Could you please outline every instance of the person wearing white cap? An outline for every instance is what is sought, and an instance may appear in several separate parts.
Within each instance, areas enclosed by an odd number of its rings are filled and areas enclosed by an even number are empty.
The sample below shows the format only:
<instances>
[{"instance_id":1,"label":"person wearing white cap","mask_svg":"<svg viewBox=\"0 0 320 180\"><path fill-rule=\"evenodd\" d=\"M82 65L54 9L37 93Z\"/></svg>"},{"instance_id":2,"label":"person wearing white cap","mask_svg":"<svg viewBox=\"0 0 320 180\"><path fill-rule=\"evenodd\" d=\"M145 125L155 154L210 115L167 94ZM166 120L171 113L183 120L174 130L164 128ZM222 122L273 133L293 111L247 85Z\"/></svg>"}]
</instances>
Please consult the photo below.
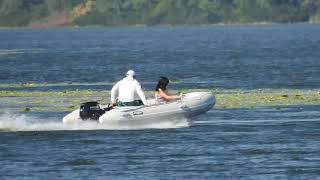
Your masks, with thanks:
<instances>
[{"instance_id":1,"label":"person wearing white cap","mask_svg":"<svg viewBox=\"0 0 320 180\"><path fill-rule=\"evenodd\" d=\"M122 106L134 106L147 105L146 97L145 96L141 88L141 87L140 83L136 80L135 73L133 70L129 70L126 74L126 77L121 80L115 84L111 90L111 102L114 107L115 105ZM137 95L141 99L136 99ZM115 97L118 92L118 98Z\"/></svg>"}]
</instances>

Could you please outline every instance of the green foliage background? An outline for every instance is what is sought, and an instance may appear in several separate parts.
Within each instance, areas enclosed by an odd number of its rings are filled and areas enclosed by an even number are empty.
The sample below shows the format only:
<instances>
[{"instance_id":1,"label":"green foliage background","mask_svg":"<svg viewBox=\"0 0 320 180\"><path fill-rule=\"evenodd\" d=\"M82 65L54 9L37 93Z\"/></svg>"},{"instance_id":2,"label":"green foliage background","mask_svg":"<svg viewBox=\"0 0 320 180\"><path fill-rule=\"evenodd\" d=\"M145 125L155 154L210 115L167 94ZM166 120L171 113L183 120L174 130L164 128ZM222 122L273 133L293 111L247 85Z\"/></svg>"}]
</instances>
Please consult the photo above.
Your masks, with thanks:
<instances>
[{"instance_id":1,"label":"green foliage background","mask_svg":"<svg viewBox=\"0 0 320 180\"><path fill-rule=\"evenodd\" d=\"M74 21L74 25L86 26L91 25L101 25L105 26L120 25L129 25L144 24L148 25L169 24L175 25L184 24L205 24L228 23L245 23L276 22L283 23L319 21L320 17L320 0L93 0L97 6L92 11L78 18ZM63 11L67 12L80 3L84 3L90 0L0 0L0 26L24 26L35 20L43 19L49 16Z\"/></svg>"}]
</instances>

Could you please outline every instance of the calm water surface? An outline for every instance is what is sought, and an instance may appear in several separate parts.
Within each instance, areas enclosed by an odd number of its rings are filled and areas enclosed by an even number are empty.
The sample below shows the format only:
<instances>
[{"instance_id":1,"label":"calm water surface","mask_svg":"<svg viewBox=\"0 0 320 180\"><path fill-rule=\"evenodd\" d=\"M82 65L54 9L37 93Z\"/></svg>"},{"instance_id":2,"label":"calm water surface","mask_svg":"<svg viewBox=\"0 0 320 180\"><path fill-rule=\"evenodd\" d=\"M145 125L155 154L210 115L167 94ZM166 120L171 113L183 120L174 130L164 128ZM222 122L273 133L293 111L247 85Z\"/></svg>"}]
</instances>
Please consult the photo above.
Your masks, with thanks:
<instances>
[{"instance_id":1,"label":"calm water surface","mask_svg":"<svg viewBox=\"0 0 320 180\"><path fill-rule=\"evenodd\" d=\"M112 83L120 79L128 69L136 69L139 80L143 83L157 81L159 77L165 75L174 80L182 81L181 86L206 88L211 87L234 88L314 88L319 87L320 81L320 45L320 25L311 25L302 24L298 25L239 26L180 27L120 28L77 28L73 29L21 30L0 30L0 83L24 83L28 82L49 83L73 83L77 82L86 83L95 83L99 82ZM13 54L3 55L7 52Z\"/></svg>"},{"instance_id":2,"label":"calm water surface","mask_svg":"<svg viewBox=\"0 0 320 180\"><path fill-rule=\"evenodd\" d=\"M11 127L0 133L0 179L231 179L320 179L320 105L308 106L266 107L247 109L243 108L231 109L212 109L206 114L193 119L193 124L183 128L172 126L159 126L155 129L124 130L110 129L101 129L96 124L85 127L66 127L61 124L61 118L68 112L51 113L47 112L22 114L15 112L0 114L0 128ZM97 28L56 29L36 30L30 29L0 30L0 84L30 83L53 84L49 86L31 88L11 87L2 87L2 90L23 90L98 89L107 89L129 69L135 69L139 79L145 89L152 89L159 76L164 75L181 83L170 84L173 90L181 87L194 88L237 88L246 89L269 88L287 88L302 89L320 88L320 25L297 24L293 25L240 26L179 27Z\"/></svg>"}]
</instances>

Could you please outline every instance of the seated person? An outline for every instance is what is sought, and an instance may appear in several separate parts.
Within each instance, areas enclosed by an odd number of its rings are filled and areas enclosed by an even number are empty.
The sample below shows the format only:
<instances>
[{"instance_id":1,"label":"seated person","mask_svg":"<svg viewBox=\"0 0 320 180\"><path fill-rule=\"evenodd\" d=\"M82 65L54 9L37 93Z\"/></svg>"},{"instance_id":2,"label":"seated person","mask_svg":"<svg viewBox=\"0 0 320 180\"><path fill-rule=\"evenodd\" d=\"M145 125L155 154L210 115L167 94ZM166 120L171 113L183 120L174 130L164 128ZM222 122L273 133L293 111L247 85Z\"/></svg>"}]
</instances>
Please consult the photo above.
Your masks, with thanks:
<instances>
[{"instance_id":1,"label":"seated person","mask_svg":"<svg viewBox=\"0 0 320 180\"><path fill-rule=\"evenodd\" d=\"M133 70L129 70L126 75L126 77L121 80L114 85L111 91L111 102L113 106L117 105L118 106L136 106L147 105L147 102L144 94L138 81L136 80L135 73ZM135 94L137 94L138 95L140 99L139 100L135 99ZM116 95L118 91L118 98L116 98Z\"/></svg>"},{"instance_id":2,"label":"seated person","mask_svg":"<svg viewBox=\"0 0 320 180\"><path fill-rule=\"evenodd\" d=\"M155 89L155 99L156 103L165 103L171 100L174 100L181 99L181 95L179 96L172 96L168 95L168 91L167 88L166 88L169 83L169 79L166 77L161 77Z\"/></svg>"}]
</instances>

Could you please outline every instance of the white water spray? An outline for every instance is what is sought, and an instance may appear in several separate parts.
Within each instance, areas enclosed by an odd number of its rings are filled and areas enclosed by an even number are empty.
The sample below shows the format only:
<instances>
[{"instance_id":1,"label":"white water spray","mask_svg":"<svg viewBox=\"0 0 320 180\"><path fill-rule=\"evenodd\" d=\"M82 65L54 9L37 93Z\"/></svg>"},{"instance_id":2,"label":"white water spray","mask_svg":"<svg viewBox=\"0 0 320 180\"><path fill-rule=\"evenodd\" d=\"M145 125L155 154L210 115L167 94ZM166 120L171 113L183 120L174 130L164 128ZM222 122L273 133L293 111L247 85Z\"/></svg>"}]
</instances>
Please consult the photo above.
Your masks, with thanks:
<instances>
[{"instance_id":1,"label":"white water spray","mask_svg":"<svg viewBox=\"0 0 320 180\"><path fill-rule=\"evenodd\" d=\"M18 114L6 113L1 115L0 116L0 131L51 131L74 130L128 130L151 129L160 129L179 128L188 127L189 123L187 119L179 119L179 121L171 122L173 121L167 121L163 122L144 125L129 126L109 123L100 124L96 122L89 121L77 124L63 124L60 118L50 118L46 119L28 115L22 114Z\"/></svg>"}]
</instances>

